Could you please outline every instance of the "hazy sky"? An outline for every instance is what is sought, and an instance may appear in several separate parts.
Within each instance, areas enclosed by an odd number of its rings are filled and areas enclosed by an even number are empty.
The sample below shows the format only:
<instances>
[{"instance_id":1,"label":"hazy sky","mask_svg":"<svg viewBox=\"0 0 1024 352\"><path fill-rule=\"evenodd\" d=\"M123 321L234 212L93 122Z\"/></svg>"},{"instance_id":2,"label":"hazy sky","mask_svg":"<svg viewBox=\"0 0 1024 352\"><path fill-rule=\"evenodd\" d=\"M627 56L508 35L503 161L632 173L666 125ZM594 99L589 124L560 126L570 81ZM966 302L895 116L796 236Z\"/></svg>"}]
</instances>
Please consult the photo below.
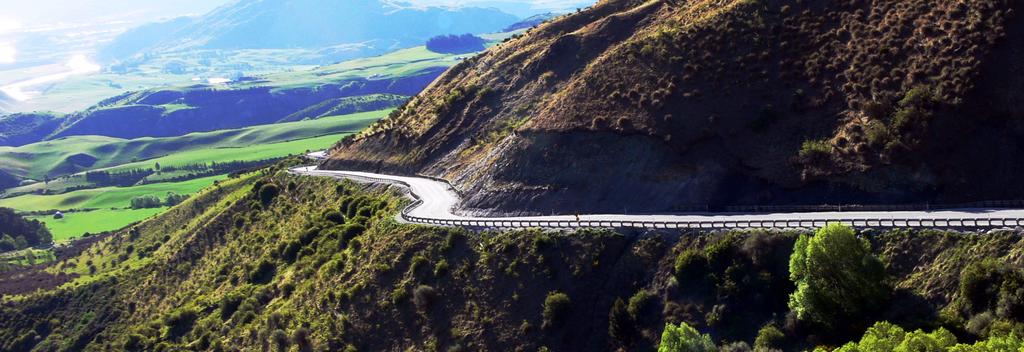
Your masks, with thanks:
<instances>
[{"instance_id":1,"label":"hazy sky","mask_svg":"<svg viewBox=\"0 0 1024 352\"><path fill-rule=\"evenodd\" d=\"M230 1L228 0L30 0L0 0L0 33L10 30L15 27L34 27L59 23L73 23L120 20L129 20L133 22L146 22L161 18L168 18L192 14L202 14ZM544 8L557 8L580 2L577 0L497 0L500 2L529 4ZM423 5L476 5L485 0L405 0L412 3ZM342 3L347 0L337 0Z\"/></svg>"}]
</instances>

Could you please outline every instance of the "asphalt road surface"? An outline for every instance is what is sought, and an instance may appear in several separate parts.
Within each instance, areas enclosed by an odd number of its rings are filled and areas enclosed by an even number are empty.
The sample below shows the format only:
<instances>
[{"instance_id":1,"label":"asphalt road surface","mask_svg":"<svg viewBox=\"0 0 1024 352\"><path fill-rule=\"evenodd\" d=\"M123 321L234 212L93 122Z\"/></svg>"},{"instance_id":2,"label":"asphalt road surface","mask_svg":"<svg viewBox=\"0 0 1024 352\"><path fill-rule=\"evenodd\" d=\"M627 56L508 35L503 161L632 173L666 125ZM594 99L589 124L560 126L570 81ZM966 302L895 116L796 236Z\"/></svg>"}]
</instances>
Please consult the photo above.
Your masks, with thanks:
<instances>
[{"instance_id":1,"label":"asphalt road surface","mask_svg":"<svg viewBox=\"0 0 1024 352\"><path fill-rule=\"evenodd\" d=\"M776 228L814 228L837 222L860 228L877 227L974 228L991 228L1016 227L1024 225L1024 209L968 209L925 211L819 212L783 213L702 213L680 214L601 214L507 217L475 217L456 214L455 210L461 199L448 183L428 178L401 176L352 171L319 170L315 165L290 169L292 173L300 175L331 177L371 183L389 183L406 187L417 201L404 210L399 219L412 223L481 228L665 228L675 229Z\"/></svg>"}]
</instances>

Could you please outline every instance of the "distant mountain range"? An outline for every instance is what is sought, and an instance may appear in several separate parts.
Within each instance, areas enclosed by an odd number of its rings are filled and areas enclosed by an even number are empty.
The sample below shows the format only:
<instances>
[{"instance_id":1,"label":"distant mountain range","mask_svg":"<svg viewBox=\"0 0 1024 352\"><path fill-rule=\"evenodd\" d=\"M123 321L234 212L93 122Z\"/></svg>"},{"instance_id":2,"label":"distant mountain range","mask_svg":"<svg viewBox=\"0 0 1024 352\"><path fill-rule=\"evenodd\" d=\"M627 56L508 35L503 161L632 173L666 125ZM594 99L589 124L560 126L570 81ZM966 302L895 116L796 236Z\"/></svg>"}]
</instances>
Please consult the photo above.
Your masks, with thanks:
<instances>
[{"instance_id":1,"label":"distant mountain range","mask_svg":"<svg viewBox=\"0 0 1024 352\"><path fill-rule=\"evenodd\" d=\"M372 42L375 49L394 49L422 44L429 38L437 35L450 34L496 32L517 21L517 17L494 8L460 7L416 7L406 3L381 0L356 0L340 2L331 0L249 0L229 3L203 16L195 18L182 18L138 27L123 34L102 49L99 56L107 62L143 53L200 49L319 48L346 44Z\"/></svg>"}]
</instances>

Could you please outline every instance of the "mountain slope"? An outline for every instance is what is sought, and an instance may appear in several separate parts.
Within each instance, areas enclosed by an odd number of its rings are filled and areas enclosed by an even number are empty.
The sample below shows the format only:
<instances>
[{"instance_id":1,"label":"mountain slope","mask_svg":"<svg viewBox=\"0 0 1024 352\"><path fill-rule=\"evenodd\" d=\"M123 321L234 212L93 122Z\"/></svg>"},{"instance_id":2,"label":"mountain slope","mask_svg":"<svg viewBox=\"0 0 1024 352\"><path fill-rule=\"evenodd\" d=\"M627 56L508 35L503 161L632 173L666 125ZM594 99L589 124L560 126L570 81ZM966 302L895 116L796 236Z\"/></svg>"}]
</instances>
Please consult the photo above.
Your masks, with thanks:
<instances>
[{"instance_id":1,"label":"mountain slope","mask_svg":"<svg viewBox=\"0 0 1024 352\"><path fill-rule=\"evenodd\" d=\"M64 121L64 115L45 113L18 113L0 117L0 146L19 146L36 142L42 140L58 129Z\"/></svg>"},{"instance_id":2,"label":"mountain slope","mask_svg":"<svg viewBox=\"0 0 1024 352\"><path fill-rule=\"evenodd\" d=\"M143 25L129 30L119 35L110 43L100 48L98 55L100 60L107 61L131 57L136 54L143 53L152 48L152 46L172 38L180 30L193 23L196 19L188 17L180 17L171 20Z\"/></svg>"},{"instance_id":3,"label":"mountain slope","mask_svg":"<svg viewBox=\"0 0 1024 352\"><path fill-rule=\"evenodd\" d=\"M772 326L778 336L759 343L785 351L812 350L815 345L837 345L863 333L864 326L846 321L841 329L811 325L794 318L786 304L796 287L789 279L789 264L798 233L761 231L618 234L610 231L546 232L533 230L473 232L461 229L399 224L392 219L406 201L394 187L359 185L327 178L298 177L285 173L282 166L227 179L162 214L112 234L98 235L57 250L56 262L0 273L0 349L7 351L92 351L219 350L316 351L527 350L577 351L656 350L664 324L686 322L720 342L753 343L764 326ZM862 233L886 267L893 297L881 307L865 307L871 320L885 320L912 329L946 327L966 340L1000 334L997 330L1018 331L1023 299L1013 292L1021 277L1020 231L1007 230L978 233L898 231ZM996 260L1015 270L987 271Z\"/></svg>"},{"instance_id":4,"label":"mountain slope","mask_svg":"<svg viewBox=\"0 0 1024 352\"><path fill-rule=\"evenodd\" d=\"M1021 3L998 0L961 1L693 1L689 2L610 0L544 25L449 70L399 113L336 147L325 167L420 172L449 179L469 197L468 208L504 211L655 211L736 204L856 202L860 203L951 202L1024 197L1024 184L1014 181L1024 169L1009 161L1024 158L1024 111L1020 110L1024 78L1024 24L1019 17Z\"/></svg>"},{"instance_id":5,"label":"mountain slope","mask_svg":"<svg viewBox=\"0 0 1024 352\"><path fill-rule=\"evenodd\" d=\"M173 51L199 49L319 48L344 44L364 43L369 45L365 53L376 53L380 50L401 48L420 45L432 36L457 33L485 33L496 32L516 21L515 17L495 9L471 8L414 7L406 3L380 0L361 0L340 2L328 0L257 0L232 2L194 20L179 20L152 25L129 32L116 40L107 49L111 56L123 58L146 49L150 51ZM149 41L140 40L139 35L148 35ZM152 33L156 29L166 34Z\"/></svg>"}]
</instances>

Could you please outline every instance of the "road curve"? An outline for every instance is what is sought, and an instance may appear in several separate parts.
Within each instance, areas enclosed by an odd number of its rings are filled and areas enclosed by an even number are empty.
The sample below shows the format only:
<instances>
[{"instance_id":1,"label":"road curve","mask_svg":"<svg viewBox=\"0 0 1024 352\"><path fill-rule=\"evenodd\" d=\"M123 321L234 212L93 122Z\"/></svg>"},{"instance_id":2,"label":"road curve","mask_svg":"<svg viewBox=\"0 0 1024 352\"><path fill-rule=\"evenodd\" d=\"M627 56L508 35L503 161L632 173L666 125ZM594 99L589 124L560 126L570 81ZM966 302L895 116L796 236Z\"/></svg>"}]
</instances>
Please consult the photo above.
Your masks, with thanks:
<instances>
[{"instance_id":1,"label":"road curve","mask_svg":"<svg viewBox=\"0 0 1024 352\"><path fill-rule=\"evenodd\" d=\"M927 211L855 212L763 213L657 214L634 215L630 214L600 214L572 215L510 217L478 217L464 216L452 213L460 201L459 196L448 183L428 178L389 175L355 171L318 170L316 166L290 168L290 173L306 176L317 176L350 179L360 182L397 184L408 189L416 201L400 213L401 219L411 223L480 228L615 228L718 229L745 228L814 228L836 222L859 228L884 228L899 227L928 228L995 228L1024 226L1024 209L970 209Z\"/></svg>"}]
</instances>

